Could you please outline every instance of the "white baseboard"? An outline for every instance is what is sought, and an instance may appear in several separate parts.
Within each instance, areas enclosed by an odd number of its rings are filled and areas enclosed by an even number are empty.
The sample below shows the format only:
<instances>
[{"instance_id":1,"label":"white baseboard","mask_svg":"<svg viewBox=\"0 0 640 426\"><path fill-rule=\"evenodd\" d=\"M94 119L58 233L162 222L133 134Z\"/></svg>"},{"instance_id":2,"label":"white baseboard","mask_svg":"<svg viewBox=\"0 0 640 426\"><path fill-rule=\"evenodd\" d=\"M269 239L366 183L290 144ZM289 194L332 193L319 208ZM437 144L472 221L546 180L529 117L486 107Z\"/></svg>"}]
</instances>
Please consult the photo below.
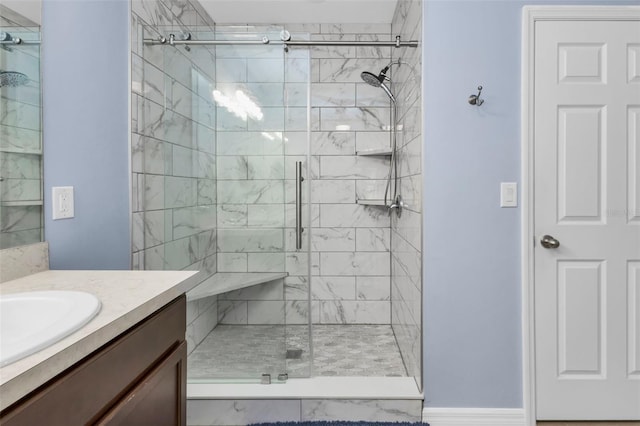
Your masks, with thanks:
<instances>
[{"instance_id":1,"label":"white baseboard","mask_svg":"<svg viewBox=\"0 0 640 426\"><path fill-rule=\"evenodd\" d=\"M527 426L524 409L480 408L433 408L427 407L423 409L422 417L423 422L427 422L431 426Z\"/></svg>"}]
</instances>

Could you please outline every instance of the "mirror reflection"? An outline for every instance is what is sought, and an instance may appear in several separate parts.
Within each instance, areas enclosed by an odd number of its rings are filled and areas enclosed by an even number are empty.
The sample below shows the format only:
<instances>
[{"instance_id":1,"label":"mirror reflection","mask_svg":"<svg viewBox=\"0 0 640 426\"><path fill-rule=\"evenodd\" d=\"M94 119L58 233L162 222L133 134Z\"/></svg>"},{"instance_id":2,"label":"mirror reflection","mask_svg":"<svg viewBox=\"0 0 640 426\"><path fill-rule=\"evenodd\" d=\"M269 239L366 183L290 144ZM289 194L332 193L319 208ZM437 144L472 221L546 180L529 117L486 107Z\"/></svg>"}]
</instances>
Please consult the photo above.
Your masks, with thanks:
<instances>
[{"instance_id":1,"label":"mirror reflection","mask_svg":"<svg viewBox=\"0 0 640 426\"><path fill-rule=\"evenodd\" d=\"M35 243L43 241L42 141L42 111L40 49L41 34L39 2L9 2L0 5L0 249Z\"/></svg>"}]
</instances>

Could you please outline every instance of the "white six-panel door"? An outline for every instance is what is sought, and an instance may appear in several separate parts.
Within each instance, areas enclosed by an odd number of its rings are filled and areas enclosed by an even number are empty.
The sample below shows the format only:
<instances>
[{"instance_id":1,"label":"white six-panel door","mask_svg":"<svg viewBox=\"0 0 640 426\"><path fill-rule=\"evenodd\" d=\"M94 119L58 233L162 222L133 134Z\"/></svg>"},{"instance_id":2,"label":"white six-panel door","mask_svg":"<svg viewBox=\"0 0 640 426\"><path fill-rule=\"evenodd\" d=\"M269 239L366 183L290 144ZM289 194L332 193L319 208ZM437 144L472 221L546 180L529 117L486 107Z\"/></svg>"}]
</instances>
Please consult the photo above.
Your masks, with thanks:
<instances>
[{"instance_id":1,"label":"white six-panel door","mask_svg":"<svg viewBox=\"0 0 640 426\"><path fill-rule=\"evenodd\" d=\"M539 21L535 27L534 112L534 252L536 415L539 420L591 420L640 419L640 21ZM540 241L546 235L552 236L546 249Z\"/></svg>"}]
</instances>

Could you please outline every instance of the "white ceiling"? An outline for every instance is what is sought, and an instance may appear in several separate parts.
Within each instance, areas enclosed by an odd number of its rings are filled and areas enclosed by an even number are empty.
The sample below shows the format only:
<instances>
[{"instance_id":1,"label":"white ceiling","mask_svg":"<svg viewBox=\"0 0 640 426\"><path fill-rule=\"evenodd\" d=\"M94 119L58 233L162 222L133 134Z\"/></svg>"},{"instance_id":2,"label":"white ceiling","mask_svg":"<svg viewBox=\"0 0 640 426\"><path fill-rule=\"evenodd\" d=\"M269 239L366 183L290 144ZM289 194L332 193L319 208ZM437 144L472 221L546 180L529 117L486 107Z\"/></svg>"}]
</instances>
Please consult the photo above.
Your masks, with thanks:
<instances>
[{"instance_id":1,"label":"white ceiling","mask_svg":"<svg viewBox=\"0 0 640 426\"><path fill-rule=\"evenodd\" d=\"M281 23L391 23L397 0L200 0L201 3L217 24L233 24L247 23L256 24Z\"/></svg>"}]
</instances>

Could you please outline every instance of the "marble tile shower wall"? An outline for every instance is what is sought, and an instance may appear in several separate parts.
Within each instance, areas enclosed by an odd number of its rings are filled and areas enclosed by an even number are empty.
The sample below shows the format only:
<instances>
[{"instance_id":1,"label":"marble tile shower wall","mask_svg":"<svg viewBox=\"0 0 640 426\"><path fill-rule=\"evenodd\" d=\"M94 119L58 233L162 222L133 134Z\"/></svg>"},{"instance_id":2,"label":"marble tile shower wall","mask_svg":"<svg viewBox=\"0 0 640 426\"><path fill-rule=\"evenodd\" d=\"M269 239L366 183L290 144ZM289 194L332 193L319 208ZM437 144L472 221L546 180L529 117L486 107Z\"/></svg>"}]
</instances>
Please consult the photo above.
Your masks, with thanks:
<instances>
[{"instance_id":1,"label":"marble tile shower wall","mask_svg":"<svg viewBox=\"0 0 640 426\"><path fill-rule=\"evenodd\" d=\"M384 208L358 205L356 199L382 198L389 159L385 157L358 157L355 152L389 146L390 103L383 91L362 83L359 76L364 69L376 72L389 62L392 48L320 47L311 48L310 70L303 69L309 64L308 53L291 49L283 64L287 73L286 110L275 93L283 84L271 79L280 66L266 49L247 58L225 57L225 49L212 49L192 47L190 54L183 49L143 46L141 39L197 26L197 31L212 30L212 24L196 4L166 1L133 1L132 25L133 105L134 267L150 269L175 268L199 268L211 272L276 271L287 269L289 278L260 287L190 304L190 342L197 344L219 320L224 323L305 323L310 313L314 322L328 324L357 323L389 324L391 320L390 259L390 220ZM311 88L311 194L311 233L312 307L308 307L307 257L293 251L294 196L293 165L296 160L306 160L306 75L310 71ZM266 93L261 98L275 96L265 108L274 117L253 128L234 128L234 121L223 108L216 109L202 92L240 82ZM309 34L311 38L335 40L387 40L392 37L389 24L289 25L284 27ZM199 110L208 111L211 122L196 115ZM233 61L244 60L238 70ZM274 141L261 133L273 133ZM197 77L201 83L189 85ZM237 238L243 231L248 238Z\"/></svg>"},{"instance_id":2,"label":"marble tile shower wall","mask_svg":"<svg viewBox=\"0 0 640 426\"><path fill-rule=\"evenodd\" d=\"M421 383L421 349L422 251L421 215L422 207L422 120L421 77L422 61L421 48L400 48L393 52L393 60L401 59L401 65L394 69L393 77L399 109L398 114L401 130L398 141L400 192L406 205L400 219L393 215L391 227L392 238L391 280L392 324L408 374L416 378L417 383ZM401 35L402 39L422 40L422 0L399 0L392 23L392 33Z\"/></svg>"},{"instance_id":3,"label":"marble tile shower wall","mask_svg":"<svg viewBox=\"0 0 640 426\"><path fill-rule=\"evenodd\" d=\"M132 5L131 25L132 103L132 155L133 233L132 238L133 268L150 270L175 269L200 270L203 282L216 272L216 250L215 109L211 95L215 74L215 58L210 50L194 47L189 51L181 47L146 45L142 39L207 29L212 32L214 23L197 2L178 0L133 0ZM189 352L215 327L217 319L217 301L215 296L187 303L187 340Z\"/></svg>"},{"instance_id":4,"label":"marble tile shower wall","mask_svg":"<svg viewBox=\"0 0 640 426\"><path fill-rule=\"evenodd\" d=\"M382 198L389 159L384 157L358 157L357 151L389 146L390 102L384 91L363 84L359 74L365 70L378 71L390 61L391 48L347 47L312 47L310 51L291 48L282 65L282 51L261 49L257 56L242 57L237 51L217 50L218 85L222 76L231 76L225 82L231 86L242 84L255 93L259 87L265 114L275 114L269 128L249 122L249 129L231 116L218 125L218 270L227 272L288 271L286 280L224 295L219 302L220 322L228 324L253 324L270 323L305 324L310 313L313 323L332 324L390 324L390 220L384 208L356 205L356 199ZM311 230L304 233L305 240L311 235L310 247L312 306L308 306L308 256L294 251L294 161L307 161L306 106L306 75L309 71L311 84L310 193L303 196L304 201L311 200ZM300 32L314 40L390 40L389 24L281 24L293 33ZM273 30L281 25L268 27L247 27L248 31Z\"/></svg>"},{"instance_id":5,"label":"marble tile shower wall","mask_svg":"<svg viewBox=\"0 0 640 426\"><path fill-rule=\"evenodd\" d=\"M389 163L389 157L357 157L356 152L370 149L389 147L390 102L383 90L366 85L359 76L362 71L377 72L391 60L391 48L352 47L312 47L311 101L312 115L318 122L312 127L311 140L312 169L311 198L313 217L311 235L312 265L312 317L314 322L325 324L388 324L390 320L390 220L385 208L356 204L356 199L379 199L383 197L385 181ZM351 24L329 25L321 24L318 31L312 31L311 38L317 40L349 40L366 41L391 39L391 26L387 24Z\"/></svg>"},{"instance_id":6,"label":"marble tile shower wall","mask_svg":"<svg viewBox=\"0 0 640 426\"><path fill-rule=\"evenodd\" d=\"M0 62L4 71L15 71L25 74L29 79L27 84L15 87L8 85L0 87L0 249L41 242L42 236L42 198L41 175L42 167L40 73L39 45L24 44L6 49L0 49ZM40 40L39 27L26 27L10 19L10 15L0 21L0 29L25 40Z\"/></svg>"}]
</instances>

